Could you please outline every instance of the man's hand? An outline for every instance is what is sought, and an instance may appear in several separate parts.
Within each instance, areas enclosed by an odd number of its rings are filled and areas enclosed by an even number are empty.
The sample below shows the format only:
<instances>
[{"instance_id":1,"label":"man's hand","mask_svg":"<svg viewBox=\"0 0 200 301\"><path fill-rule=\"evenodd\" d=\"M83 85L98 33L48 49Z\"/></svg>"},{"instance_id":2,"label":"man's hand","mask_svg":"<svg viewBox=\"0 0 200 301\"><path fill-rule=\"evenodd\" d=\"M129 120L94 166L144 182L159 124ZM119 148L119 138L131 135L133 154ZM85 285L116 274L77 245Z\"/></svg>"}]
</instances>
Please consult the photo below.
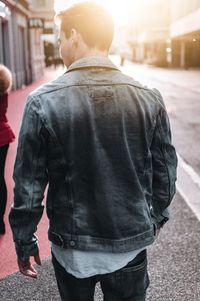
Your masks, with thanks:
<instances>
[{"instance_id":1,"label":"man's hand","mask_svg":"<svg viewBox=\"0 0 200 301\"><path fill-rule=\"evenodd\" d=\"M31 265L30 256L28 260L22 261L18 259L18 262L19 270L23 275L34 278L37 278L37 272L34 268L32 264ZM33 256L35 261L38 265L41 265L41 260L39 254L39 252Z\"/></svg>"}]
</instances>

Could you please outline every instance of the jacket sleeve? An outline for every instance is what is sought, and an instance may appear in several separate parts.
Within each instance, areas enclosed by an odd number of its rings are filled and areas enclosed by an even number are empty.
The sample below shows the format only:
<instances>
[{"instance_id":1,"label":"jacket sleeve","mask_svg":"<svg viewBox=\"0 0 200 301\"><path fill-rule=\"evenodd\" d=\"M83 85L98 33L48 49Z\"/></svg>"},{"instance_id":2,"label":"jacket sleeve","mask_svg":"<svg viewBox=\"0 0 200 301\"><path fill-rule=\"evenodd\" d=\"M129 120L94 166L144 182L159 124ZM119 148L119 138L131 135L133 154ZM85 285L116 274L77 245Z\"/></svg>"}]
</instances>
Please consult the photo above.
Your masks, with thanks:
<instances>
[{"instance_id":1,"label":"jacket sleeve","mask_svg":"<svg viewBox=\"0 0 200 301\"><path fill-rule=\"evenodd\" d=\"M169 120L161 94L156 90L157 99L159 103L160 108L159 113L157 116L156 124L151 145L152 167L153 171L152 188L152 200L151 213L153 221L157 228L163 227L162 226L169 218L168 206L169 206L175 193L176 172L177 166L177 158L175 149L171 142L171 133Z\"/></svg>"},{"instance_id":2,"label":"jacket sleeve","mask_svg":"<svg viewBox=\"0 0 200 301\"><path fill-rule=\"evenodd\" d=\"M42 203L48 179L46 169L46 156L45 143L43 135L43 124L42 124L39 112L40 111L38 103L30 97L25 108L20 132L19 136L17 154L15 162L14 173L13 177L15 182L14 193L14 201L9 215L9 219L13 234L17 255L19 259L24 260L38 251L37 241L37 237L34 233L36 232L38 224L42 216L44 207Z\"/></svg>"}]
</instances>

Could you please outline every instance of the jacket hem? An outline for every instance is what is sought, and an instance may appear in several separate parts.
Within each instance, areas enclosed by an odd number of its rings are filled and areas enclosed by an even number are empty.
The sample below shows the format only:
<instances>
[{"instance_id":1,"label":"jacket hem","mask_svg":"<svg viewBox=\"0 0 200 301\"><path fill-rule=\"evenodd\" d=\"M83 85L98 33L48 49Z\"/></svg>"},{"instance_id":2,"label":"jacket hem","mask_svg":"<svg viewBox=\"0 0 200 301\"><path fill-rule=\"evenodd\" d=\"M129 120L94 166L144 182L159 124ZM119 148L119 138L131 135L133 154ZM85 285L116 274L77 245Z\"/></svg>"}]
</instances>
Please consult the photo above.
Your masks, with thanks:
<instances>
[{"instance_id":1,"label":"jacket hem","mask_svg":"<svg viewBox=\"0 0 200 301\"><path fill-rule=\"evenodd\" d=\"M84 251L93 251L117 253L121 253L136 250L140 248L148 246L154 242L154 228L141 234L121 239L110 239L87 236L68 234L60 234L53 231L49 229L48 236L49 240L53 243L65 249L78 249Z\"/></svg>"}]
</instances>

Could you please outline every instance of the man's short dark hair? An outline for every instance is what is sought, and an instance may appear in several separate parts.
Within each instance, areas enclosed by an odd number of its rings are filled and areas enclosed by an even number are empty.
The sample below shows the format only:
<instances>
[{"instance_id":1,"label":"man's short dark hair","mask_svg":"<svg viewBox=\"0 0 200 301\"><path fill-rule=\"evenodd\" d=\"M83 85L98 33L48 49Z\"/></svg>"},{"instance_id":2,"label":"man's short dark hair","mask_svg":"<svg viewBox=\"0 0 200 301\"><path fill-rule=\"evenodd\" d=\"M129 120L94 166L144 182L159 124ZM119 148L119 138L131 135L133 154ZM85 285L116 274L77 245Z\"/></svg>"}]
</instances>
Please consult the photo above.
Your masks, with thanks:
<instances>
[{"instance_id":1,"label":"man's short dark hair","mask_svg":"<svg viewBox=\"0 0 200 301\"><path fill-rule=\"evenodd\" d=\"M86 45L91 48L96 47L102 50L108 50L112 42L114 33L114 27L113 20L109 12L101 5L97 3L88 1L86 2L82 2L74 5L68 9L60 12L56 15L56 21L61 21L61 29L65 34L67 38L70 36L71 30L73 28L77 30L81 34Z\"/></svg>"}]
</instances>

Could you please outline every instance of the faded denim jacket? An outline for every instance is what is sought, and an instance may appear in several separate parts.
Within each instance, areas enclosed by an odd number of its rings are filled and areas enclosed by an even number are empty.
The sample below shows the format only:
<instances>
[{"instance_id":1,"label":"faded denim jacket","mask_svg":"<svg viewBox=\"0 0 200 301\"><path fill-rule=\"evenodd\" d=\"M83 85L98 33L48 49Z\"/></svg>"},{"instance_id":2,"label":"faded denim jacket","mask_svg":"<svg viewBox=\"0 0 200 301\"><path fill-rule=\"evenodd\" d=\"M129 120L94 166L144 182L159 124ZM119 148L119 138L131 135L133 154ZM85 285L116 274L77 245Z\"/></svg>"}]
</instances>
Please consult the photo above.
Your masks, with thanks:
<instances>
[{"instance_id":1,"label":"faded denim jacket","mask_svg":"<svg viewBox=\"0 0 200 301\"><path fill-rule=\"evenodd\" d=\"M50 241L64 248L71 248L83 250L94 250L110 252L126 252L146 246L153 242L155 228L160 227L168 220L168 213L167 209L173 197L175 190L177 159L174 147L171 143L170 126L167 113L160 93L156 89L151 90L125 75L107 58L99 57L82 58L72 64L66 73L50 83L44 85L29 95L22 122L14 171L14 202L9 217L18 256L23 260L37 251L37 237L35 233L39 222L42 216L44 206L43 201L45 189L48 183L46 207L49 223L48 234Z\"/></svg>"}]
</instances>

